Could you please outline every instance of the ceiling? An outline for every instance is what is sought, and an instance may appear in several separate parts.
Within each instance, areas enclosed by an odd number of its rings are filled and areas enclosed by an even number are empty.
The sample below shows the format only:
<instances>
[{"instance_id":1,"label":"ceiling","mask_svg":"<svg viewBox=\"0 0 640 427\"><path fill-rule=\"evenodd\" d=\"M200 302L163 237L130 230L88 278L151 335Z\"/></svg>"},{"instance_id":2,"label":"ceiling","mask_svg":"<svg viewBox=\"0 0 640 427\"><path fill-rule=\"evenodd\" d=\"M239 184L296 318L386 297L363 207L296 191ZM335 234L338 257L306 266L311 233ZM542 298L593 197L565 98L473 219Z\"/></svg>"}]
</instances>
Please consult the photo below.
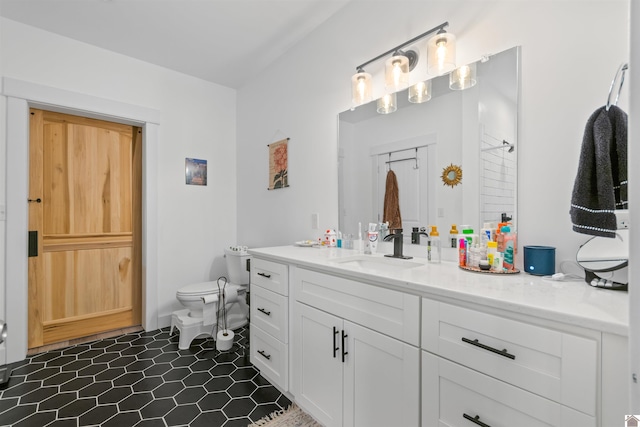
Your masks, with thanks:
<instances>
[{"instance_id":1,"label":"ceiling","mask_svg":"<svg viewBox=\"0 0 640 427\"><path fill-rule=\"evenodd\" d=\"M0 16L83 42L222 85L236 89L255 76L349 2L351 0L0 0Z\"/></svg>"}]
</instances>

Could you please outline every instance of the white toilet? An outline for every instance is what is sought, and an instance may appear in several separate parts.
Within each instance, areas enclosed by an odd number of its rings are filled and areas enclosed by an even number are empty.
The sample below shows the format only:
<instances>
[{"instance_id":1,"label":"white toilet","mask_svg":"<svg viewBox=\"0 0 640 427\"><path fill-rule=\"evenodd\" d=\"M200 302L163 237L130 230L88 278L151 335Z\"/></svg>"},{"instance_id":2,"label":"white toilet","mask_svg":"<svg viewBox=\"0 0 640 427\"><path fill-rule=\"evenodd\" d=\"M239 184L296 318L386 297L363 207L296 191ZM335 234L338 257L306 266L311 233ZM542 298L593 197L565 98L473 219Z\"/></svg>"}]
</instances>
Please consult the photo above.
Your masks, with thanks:
<instances>
[{"instance_id":1,"label":"white toilet","mask_svg":"<svg viewBox=\"0 0 640 427\"><path fill-rule=\"evenodd\" d=\"M216 338L217 330L217 318L219 306L218 281L222 289L225 280L219 280L187 285L179 289L176 293L176 297L186 309L174 311L172 314L170 335L176 327L180 332L179 343L179 349L187 349L195 338L211 337ZM228 274L225 290L226 302L226 317L227 329L232 330L245 326L248 322L249 310L246 300L250 279L247 262L251 257L246 251L246 247L232 247L224 250Z\"/></svg>"}]
</instances>

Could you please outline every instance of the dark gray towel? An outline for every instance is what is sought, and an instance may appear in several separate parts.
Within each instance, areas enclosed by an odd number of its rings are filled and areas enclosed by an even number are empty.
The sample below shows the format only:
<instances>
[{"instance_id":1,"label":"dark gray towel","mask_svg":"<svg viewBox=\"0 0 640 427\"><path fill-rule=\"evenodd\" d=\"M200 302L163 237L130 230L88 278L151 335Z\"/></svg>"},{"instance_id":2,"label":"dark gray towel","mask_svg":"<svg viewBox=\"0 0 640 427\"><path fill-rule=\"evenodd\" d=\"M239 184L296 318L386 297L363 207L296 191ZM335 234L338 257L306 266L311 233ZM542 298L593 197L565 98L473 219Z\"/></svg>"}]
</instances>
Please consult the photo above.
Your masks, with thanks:
<instances>
[{"instance_id":1,"label":"dark gray towel","mask_svg":"<svg viewBox=\"0 0 640 427\"><path fill-rule=\"evenodd\" d=\"M593 113L586 124L577 176L575 180L572 196L570 213L574 231L585 234L615 238L617 226L614 209L627 209L627 114L616 106L611 106L608 112L604 106L600 108Z\"/></svg>"}]
</instances>

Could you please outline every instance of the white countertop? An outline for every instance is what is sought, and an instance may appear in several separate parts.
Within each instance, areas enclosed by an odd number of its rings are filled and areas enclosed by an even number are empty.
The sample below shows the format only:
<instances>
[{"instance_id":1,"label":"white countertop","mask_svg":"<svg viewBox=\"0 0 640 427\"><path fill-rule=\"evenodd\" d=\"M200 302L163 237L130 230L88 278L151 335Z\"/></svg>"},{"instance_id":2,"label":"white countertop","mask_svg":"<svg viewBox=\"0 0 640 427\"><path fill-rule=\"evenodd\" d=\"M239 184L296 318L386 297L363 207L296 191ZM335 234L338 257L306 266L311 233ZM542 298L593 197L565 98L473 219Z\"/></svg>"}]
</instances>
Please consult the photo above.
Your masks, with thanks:
<instances>
[{"instance_id":1,"label":"white countertop","mask_svg":"<svg viewBox=\"0 0 640 427\"><path fill-rule=\"evenodd\" d=\"M400 290L428 297L440 297L462 301L595 330L628 336L628 292L594 288L583 281L555 281L524 273L514 274L483 274L463 270L455 263L444 261L440 263L428 263L426 259L415 257L410 261L424 264L417 267L395 271L378 271L356 266L345 266L338 263L342 259L361 255L368 257L383 257L383 254L363 255L354 250L323 247L301 247L291 246L249 249L250 254L261 258L325 271L329 273L369 282L392 289Z\"/></svg>"}]
</instances>

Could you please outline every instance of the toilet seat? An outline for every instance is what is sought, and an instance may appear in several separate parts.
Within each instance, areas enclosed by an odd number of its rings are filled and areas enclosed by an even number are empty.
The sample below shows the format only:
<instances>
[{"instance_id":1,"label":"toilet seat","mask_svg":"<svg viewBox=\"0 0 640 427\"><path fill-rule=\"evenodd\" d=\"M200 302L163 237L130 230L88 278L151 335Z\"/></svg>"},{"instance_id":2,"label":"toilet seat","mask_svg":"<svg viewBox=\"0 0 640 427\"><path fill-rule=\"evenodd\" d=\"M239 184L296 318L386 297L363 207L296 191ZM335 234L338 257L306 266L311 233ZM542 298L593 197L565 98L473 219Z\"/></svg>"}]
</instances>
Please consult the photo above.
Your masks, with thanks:
<instances>
[{"instance_id":1,"label":"toilet seat","mask_svg":"<svg viewBox=\"0 0 640 427\"><path fill-rule=\"evenodd\" d=\"M179 289L176 293L177 299L183 299L186 301L191 301L198 300L207 295L218 294L218 289L217 284L214 280L209 282L205 282L187 285ZM245 288L241 286L229 283L226 284L226 289L230 290L235 289L240 295Z\"/></svg>"}]
</instances>

